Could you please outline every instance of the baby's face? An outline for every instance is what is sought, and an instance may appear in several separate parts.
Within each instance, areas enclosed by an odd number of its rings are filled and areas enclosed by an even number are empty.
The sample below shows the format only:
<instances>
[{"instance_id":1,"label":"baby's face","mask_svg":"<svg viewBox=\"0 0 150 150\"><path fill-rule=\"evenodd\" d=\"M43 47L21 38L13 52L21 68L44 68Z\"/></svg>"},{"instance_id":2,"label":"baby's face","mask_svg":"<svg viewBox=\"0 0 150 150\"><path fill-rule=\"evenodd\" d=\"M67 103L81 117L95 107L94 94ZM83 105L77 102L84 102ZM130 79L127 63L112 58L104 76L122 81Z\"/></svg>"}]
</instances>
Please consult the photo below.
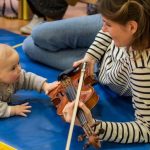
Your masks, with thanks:
<instances>
[{"instance_id":1,"label":"baby's face","mask_svg":"<svg viewBox=\"0 0 150 150\"><path fill-rule=\"evenodd\" d=\"M9 84L14 83L17 81L18 81L18 80L20 76L21 68L19 64L19 57L18 53L14 50L13 49L11 50L10 48L10 52L9 50L7 55L4 55L8 57L4 60L5 59L0 60L1 61L0 64L0 82L3 83Z\"/></svg>"}]
</instances>

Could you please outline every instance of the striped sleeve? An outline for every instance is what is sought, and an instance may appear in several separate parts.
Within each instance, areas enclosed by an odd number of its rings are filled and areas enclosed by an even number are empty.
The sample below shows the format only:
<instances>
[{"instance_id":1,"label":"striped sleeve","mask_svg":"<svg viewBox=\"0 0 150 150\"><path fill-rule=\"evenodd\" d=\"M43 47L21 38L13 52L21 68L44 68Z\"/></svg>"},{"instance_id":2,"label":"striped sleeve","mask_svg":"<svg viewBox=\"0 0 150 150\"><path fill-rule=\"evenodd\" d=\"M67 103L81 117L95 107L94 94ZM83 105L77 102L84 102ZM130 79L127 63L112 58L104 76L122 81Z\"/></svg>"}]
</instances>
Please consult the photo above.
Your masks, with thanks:
<instances>
[{"instance_id":1,"label":"striped sleeve","mask_svg":"<svg viewBox=\"0 0 150 150\"><path fill-rule=\"evenodd\" d=\"M139 118L143 118L145 119L141 121L145 121L144 120L150 125L150 112L149 114L150 110L150 69L148 68L136 68L136 70L135 68L131 74L130 80L131 84L132 91L133 95L134 106L136 111L136 117Z\"/></svg>"},{"instance_id":2,"label":"striped sleeve","mask_svg":"<svg viewBox=\"0 0 150 150\"><path fill-rule=\"evenodd\" d=\"M106 33L101 30L100 30L96 36L95 40L94 41L90 47L89 48L87 52L87 54L89 54L93 57L98 60L100 60L106 51L108 47L111 43L112 40L109 34L108 36L108 33Z\"/></svg>"}]
</instances>

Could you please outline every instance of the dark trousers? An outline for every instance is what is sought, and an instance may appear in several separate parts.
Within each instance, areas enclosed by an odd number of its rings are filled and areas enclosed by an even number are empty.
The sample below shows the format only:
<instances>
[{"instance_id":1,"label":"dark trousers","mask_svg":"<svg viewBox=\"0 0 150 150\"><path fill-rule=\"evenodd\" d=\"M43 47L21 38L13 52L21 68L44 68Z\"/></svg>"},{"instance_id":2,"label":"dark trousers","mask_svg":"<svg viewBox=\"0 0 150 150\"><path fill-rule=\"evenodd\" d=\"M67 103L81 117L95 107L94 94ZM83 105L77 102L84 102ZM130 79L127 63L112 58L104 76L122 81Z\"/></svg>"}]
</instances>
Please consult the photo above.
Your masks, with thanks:
<instances>
[{"instance_id":1,"label":"dark trousers","mask_svg":"<svg viewBox=\"0 0 150 150\"><path fill-rule=\"evenodd\" d=\"M33 13L34 14L35 14L40 17L46 17L44 18L48 17L51 18L55 20L59 19L63 19L62 18L64 14L67 9L68 5L66 1L64 0L27 0L28 3Z\"/></svg>"},{"instance_id":2,"label":"dark trousers","mask_svg":"<svg viewBox=\"0 0 150 150\"><path fill-rule=\"evenodd\" d=\"M35 6L34 6L32 2L34 0L27 0L29 6L33 14L35 14L39 17L45 17L41 12L37 10Z\"/></svg>"}]
</instances>

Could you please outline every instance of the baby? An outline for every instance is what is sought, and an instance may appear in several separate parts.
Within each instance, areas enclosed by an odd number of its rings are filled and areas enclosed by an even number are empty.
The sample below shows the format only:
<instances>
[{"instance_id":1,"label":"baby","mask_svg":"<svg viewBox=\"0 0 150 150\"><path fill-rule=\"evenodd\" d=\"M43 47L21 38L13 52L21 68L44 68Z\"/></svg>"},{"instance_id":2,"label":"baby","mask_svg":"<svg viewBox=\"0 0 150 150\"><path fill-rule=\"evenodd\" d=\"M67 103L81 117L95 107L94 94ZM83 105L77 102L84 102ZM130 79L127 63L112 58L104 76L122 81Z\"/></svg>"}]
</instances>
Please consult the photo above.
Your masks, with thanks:
<instances>
[{"instance_id":1,"label":"baby","mask_svg":"<svg viewBox=\"0 0 150 150\"><path fill-rule=\"evenodd\" d=\"M58 86L59 82L47 83L45 78L42 77L30 72L25 72L25 71L21 69L21 67L19 63L19 56L15 49L9 46L4 44L0 44L0 118L3 118L18 115L26 117L28 112L29 114L31 111L31 107L28 102L20 105L12 106L11 106L7 104L11 101L11 97L13 93L20 89L31 90L36 90L39 92L44 91L46 94L53 89Z\"/></svg>"}]
</instances>

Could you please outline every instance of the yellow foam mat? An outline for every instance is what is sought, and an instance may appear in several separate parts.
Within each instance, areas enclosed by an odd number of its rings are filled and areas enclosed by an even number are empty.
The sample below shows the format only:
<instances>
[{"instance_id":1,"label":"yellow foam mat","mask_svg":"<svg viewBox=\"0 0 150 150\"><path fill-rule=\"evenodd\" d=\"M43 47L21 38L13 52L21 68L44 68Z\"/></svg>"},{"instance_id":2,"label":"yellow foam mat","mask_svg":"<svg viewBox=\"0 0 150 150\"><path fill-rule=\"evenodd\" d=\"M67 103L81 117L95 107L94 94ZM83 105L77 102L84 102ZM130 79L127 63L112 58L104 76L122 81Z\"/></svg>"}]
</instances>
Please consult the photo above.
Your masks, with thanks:
<instances>
[{"instance_id":1,"label":"yellow foam mat","mask_svg":"<svg viewBox=\"0 0 150 150\"><path fill-rule=\"evenodd\" d=\"M8 144L1 142L0 143L0 150L18 150L14 148L13 147L8 145Z\"/></svg>"}]
</instances>

